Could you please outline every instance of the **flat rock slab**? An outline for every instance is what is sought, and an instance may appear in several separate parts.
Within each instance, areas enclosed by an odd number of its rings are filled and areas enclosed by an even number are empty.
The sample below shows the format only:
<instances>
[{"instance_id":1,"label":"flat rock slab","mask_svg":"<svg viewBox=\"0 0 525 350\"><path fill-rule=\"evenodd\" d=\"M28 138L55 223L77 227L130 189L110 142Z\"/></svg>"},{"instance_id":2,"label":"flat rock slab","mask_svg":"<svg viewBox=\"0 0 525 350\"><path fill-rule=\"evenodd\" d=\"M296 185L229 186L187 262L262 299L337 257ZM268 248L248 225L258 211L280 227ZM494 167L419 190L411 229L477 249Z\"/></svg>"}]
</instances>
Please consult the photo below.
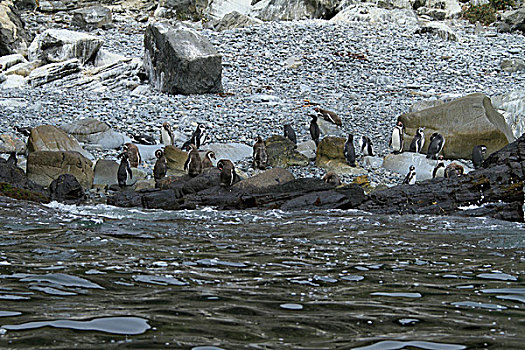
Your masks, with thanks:
<instances>
[{"instance_id":1,"label":"flat rock slab","mask_svg":"<svg viewBox=\"0 0 525 350\"><path fill-rule=\"evenodd\" d=\"M404 152L400 154L390 154L385 157L383 163L383 167L388 170L396 172L405 175L408 173L410 165L414 165L415 167L417 181L431 179L434 167L435 167L438 161L426 158L426 155L418 153L408 152ZM473 170L460 161L443 160L446 167L449 163L457 163L464 166L465 174Z\"/></svg>"},{"instance_id":2,"label":"flat rock slab","mask_svg":"<svg viewBox=\"0 0 525 350\"><path fill-rule=\"evenodd\" d=\"M204 150L210 150L214 152L217 160L222 159L228 159L235 163L241 160L252 157L253 151L252 147L242 143L211 143L213 144L206 145L201 148Z\"/></svg>"},{"instance_id":3,"label":"flat rock slab","mask_svg":"<svg viewBox=\"0 0 525 350\"><path fill-rule=\"evenodd\" d=\"M77 152L89 159L93 159L92 155L85 151L74 137L68 134L54 126L50 125L42 125L32 129L28 141L27 148L29 152L46 151L66 151Z\"/></svg>"},{"instance_id":4,"label":"flat rock slab","mask_svg":"<svg viewBox=\"0 0 525 350\"><path fill-rule=\"evenodd\" d=\"M77 152L65 152L43 151L29 153L27 163L27 175L29 179L42 186L48 187L53 180L57 179L60 175L67 174L72 174L85 189L90 189L93 183L94 176L92 166L92 162Z\"/></svg>"}]
</instances>

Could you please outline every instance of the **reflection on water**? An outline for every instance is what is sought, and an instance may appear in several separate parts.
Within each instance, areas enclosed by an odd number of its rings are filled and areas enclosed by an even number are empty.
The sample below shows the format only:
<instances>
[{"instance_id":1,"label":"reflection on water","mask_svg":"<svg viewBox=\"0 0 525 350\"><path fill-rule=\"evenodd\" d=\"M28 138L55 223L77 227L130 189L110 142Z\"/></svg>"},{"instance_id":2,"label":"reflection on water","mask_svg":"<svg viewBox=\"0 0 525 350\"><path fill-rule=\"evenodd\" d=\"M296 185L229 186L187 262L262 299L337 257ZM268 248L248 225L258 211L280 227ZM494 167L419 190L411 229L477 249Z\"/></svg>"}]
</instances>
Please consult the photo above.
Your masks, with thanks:
<instances>
[{"instance_id":1,"label":"reflection on water","mask_svg":"<svg viewBox=\"0 0 525 350\"><path fill-rule=\"evenodd\" d=\"M103 347L136 348L229 349L249 348L262 349L300 348L305 349L413 349L520 348L525 339L524 308L525 298L524 272L525 230L524 225L487 219L420 216L379 216L357 211L329 211L290 213L278 211L217 211L210 209L174 212L116 208L108 206L66 206L54 203L45 207L0 198L0 347L48 348Z\"/></svg>"}]
</instances>

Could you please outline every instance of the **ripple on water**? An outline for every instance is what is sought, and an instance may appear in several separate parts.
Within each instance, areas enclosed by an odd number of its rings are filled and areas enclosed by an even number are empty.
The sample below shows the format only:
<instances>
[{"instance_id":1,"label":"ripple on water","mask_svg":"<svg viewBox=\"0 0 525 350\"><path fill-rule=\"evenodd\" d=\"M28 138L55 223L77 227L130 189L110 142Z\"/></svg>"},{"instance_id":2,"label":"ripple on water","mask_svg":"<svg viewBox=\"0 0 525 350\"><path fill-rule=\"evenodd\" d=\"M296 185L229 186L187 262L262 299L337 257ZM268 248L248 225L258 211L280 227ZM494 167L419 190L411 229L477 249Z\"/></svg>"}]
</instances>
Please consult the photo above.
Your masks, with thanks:
<instances>
[{"instance_id":1,"label":"ripple on water","mask_svg":"<svg viewBox=\"0 0 525 350\"><path fill-rule=\"evenodd\" d=\"M452 305L457 306L461 306L474 308L478 308L496 310L503 310L508 308L506 307L501 305L495 304L476 302L468 301L465 301L461 302L455 302L451 303Z\"/></svg>"},{"instance_id":2,"label":"ripple on water","mask_svg":"<svg viewBox=\"0 0 525 350\"><path fill-rule=\"evenodd\" d=\"M291 303L284 303L286 304L282 304L279 306L283 309L290 310L301 310L303 309L303 305L299 304Z\"/></svg>"},{"instance_id":3,"label":"ripple on water","mask_svg":"<svg viewBox=\"0 0 525 350\"><path fill-rule=\"evenodd\" d=\"M419 298L423 296L419 293L401 292L388 293L390 292L374 292L369 295L376 296L381 296L394 297L413 298Z\"/></svg>"},{"instance_id":4,"label":"ripple on water","mask_svg":"<svg viewBox=\"0 0 525 350\"><path fill-rule=\"evenodd\" d=\"M51 321L45 321L31 322L15 325L3 325L2 328L9 330L27 330L45 327L63 328L68 329L91 331L98 331L107 333L127 335L135 335L144 333L147 330L151 328L146 319L135 317L105 317L103 318L99 318L88 321L57 320Z\"/></svg>"},{"instance_id":5,"label":"ripple on water","mask_svg":"<svg viewBox=\"0 0 525 350\"><path fill-rule=\"evenodd\" d=\"M493 294L525 294L525 288L502 288L500 289L482 289L481 291L482 293Z\"/></svg>"},{"instance_id":6,"label":"ripple on water","mask_svg":"<svg viewBox=\"0 0 525 350\"><path fill-rule=\"evenodd\" d=\"M496 298L504 300L518 301L522 303L525 303L525 296L521 295L505 295L503 296L496 296Z\"/></svg>"},{"instance_id":7,"label":"ripple on water","mask_svg":"<svg viewBox=\"0 0 525 350\"><path fill-rule=\"evenodd\" d=\"M364 276L356 275L345 275L347 276L342 276L341 279L347 281L353 281L355 282L360 281L364 279Z\"/></svg>"},{"instance_id":8,"label":"ripple on water","mask_svg":"<svg viewBox=\"0 0 525 350\"><path fill-rule=\"evenodd\" d=\"M67 287L75 287L97 289L104 289L103 287L86 279L61 273L54 273L56 274L34 275L26 275L19 281L24 282L44 282L51 283Z\"/></svg>"},{"instance_id":9,"label":"ripple on water","mask_svg":"<svg viewBox=\"0 0 525 350\"><path fill-rule=\"evenodd\" d=\"M184 286L188 284L189 283L184 282L172 277L168 276L163 276L141 275L134 275L133 278L135 281L154 284L161 285L169 285Z\"/></svg>"},{"instance_id":10,"label":"ripple on water","mask_svg":"<svg viewBox=\"0 0 525 350\"><path fill-rule=\"evenodd\" d=\"M219 347L211 346L199 346L191 348L191 350L226 350L224 349Z\"/></svg>"},{"instance_id":11,"label":"ripple on water","mask_svg":"<svg viewBox=\"0 0 525 350\"><path fill-rule=\"evenodd\" d=\"M0 311L0 317L10 317L22 315L22 313L20 312L3 311L2 311Z\"/></svg>"},{"instance_id":12,"label":"ripple on water","mask_svg":"<svg viewBox=\"0 0 525 350\"><path fill-rule=\"evenodd\" d=\"M484 273L476 275L478 278L487 279L497 280L508 281L516 281L517 279L516 277L508 274L502 273Z\"/></svg>"},{"instance_id":13,"label":"ripple on water","mask_svg":"<svg viewBox=\"0 0 525 350\"><path fill-rule=\"evenodd\" d=\"M454 344L440 343L424 341L381 341L374 344L368 346L353 348L353 350L395 350L402 349L406 347L414 347L427 350L459 350L466 349L466 346L458 344Z\"/></svg>"}]
</instances>

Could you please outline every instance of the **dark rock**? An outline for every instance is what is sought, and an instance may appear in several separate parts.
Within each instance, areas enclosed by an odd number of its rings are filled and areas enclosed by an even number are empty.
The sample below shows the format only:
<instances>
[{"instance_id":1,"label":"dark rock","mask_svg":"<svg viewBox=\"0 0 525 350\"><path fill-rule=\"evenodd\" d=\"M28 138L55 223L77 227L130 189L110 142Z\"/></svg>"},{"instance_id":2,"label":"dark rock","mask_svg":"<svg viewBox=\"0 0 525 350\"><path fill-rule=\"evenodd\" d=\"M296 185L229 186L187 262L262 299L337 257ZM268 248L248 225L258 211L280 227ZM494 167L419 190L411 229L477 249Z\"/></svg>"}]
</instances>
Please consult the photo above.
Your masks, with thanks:
<instances>
[{"instance_id":1,"label":"dark rock","mask_svg":"<svg viewBox=\"0 0 525 350\"><path fill-rule=\"evenodd\" d=\"M41 186L28 179L23 170L14 165L9 163L2 158L0 161L0 195L11 197L11 198L28 200L40 202L49 202L49 193Z\"/></svg>"},{"instance_id":2,"label":"dark rock","mask_svg":"<svg viewBox=\"0 0 525 350\"><path fill-rule=\"evenodd\" d=\"M110 9L103 6L97 5L95 6L87 7L73 11L73 17L71 23L72 26L75 26L85 30L90 30L105 27L112 23L112 14Z\"/></svg>"},{"instance_id":3,"label":"dark rock","mask_svg":"<svg viewBox=\"0 0 525 350\"><path fill-rule=\"evenodd\" d=\"M288 182L294 180L294 176L287 170L282 168L274 168L265 171L261 173L242 181L238 183L233 186L233 190L237 190L240 191L248 189L256 190L260 190Z\"/></svg>"},{"instance_id":4,"label":"dark rock","mask_svg":"<svg viewBox=\"0 0 525 350\"><path fill-rule=\"evenodd\" d=\"M498 30L501 32L509 32L520 31L525 34L525 8L522 7L516 10L507 11L502 14L502 22L498 26Z\"/></svg>"},{"instance_id":5,"label":"dark rock","mask_svg":"<svg viewBox=\"0 0 525 350\"><path fill-rule=\"evenodd\" d=\"M159 8L163 8L167 9L169 13L174 15L167 17L173 17L179 20L190 20L197 21L203 18L204 13L208 6L211 1L207 0L159 0Z\"/></svg>"},{"instance_id":6,"label":"dark rock","mask_svg":"<svg viewBox=\"0 0 525 350\"><path fill-rule=\"evenodd\" d=\"M69 174L62 174L50 184L49 188L51 197L51 199L61 202L76 203L83 201L86 197L84 191L82 187L78 181L73 175Z\"/></svg>"},{"instance_id":7,"label":"dark rock","mask_svg":"<svg viewBox=\"0 0 525 350\"><path fill-rule=\"evenodd\" d=\"M2 2L0 5L0 56L2 56L17 53L22 53L27 47L27 35L25 30L23 21L15 10L15 9L10 6L9 7L7 2Z\"/></svg>"},{"instance_id":8,"label":"dark rock","mask_svg":"<svg viewBox=\"0 0 525 350\"><path fill-rule=\"evenodd\" d=\"M340 1L328 0L270 0L260 4L264 5L254 7L254 12L257 13L257 17L264 21L289 20L287 21L306 19L331 19L335 14Z\"/></svg>"},{"instance_id":9,"label":"dark rock","mask_svg":"<svg viewBox=\"0 0 525 350\"><path fill-rule=\"evenodd\" d=\"M222 59L208 39L202 36L192 29L179 22L173 27L163 21L148 25L144 39L145 52L144 65L149 77L150 83L157 90L174 94L198 94L222 92Z\"/></svg>"}]
</instances>

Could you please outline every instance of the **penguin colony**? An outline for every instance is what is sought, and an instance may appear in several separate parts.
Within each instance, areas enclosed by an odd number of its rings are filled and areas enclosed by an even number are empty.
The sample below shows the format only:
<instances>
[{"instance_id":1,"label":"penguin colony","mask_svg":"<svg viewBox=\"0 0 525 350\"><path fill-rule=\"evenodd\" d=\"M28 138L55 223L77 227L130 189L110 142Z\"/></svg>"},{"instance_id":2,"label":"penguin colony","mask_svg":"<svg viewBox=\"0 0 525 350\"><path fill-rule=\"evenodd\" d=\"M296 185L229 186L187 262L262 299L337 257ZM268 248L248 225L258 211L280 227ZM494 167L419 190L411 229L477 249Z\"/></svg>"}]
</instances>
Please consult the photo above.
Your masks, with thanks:
<instances>
[{"instance_id":1,"label":"penguin colony","mask_svg":"<svg viewBox=\"0 0 525 350\"><path fill-rule=\"evenodd\" d=\"M204 124L200 123L187 141L182 145L181 149L189 152L183 169L192 177L198 176L204 169L211 168L216 157L214 151L206 151L202 159L198 149L210 142L211 138ZM445 137L438 132L434 132L430 137L426 158L437 161L432 173L432 178L441 177L452 177L464 175L464 168L455 162L445 166L442 153L445 143ZM126 186L127 181L132 178L131 168L138 167L141 162L141 157L137 146L132 143L126 143L121 154L116 158L121 159L117 173L118 184L121 188ZM338 127L342 127L342 119L334 112L318 107L314 107L315 114L310 114L311 120L309 128L310 136L318 147L321 133L318 121L320 117ZM220 172L220 182L222 186L230 187L240 179L235 170L235 166L229 159L220 159L216 165ZM253 148L252 165L254 169L265 170L267 166L268 158L265 141L261 136L257 136ZM404 152L404 142L405 128L402 122L398 121L392 130L389 145L395 155ZM159 149L155 152L156 160L153 171L153 175L156 183L167 175L167 161L163 150ZM353 134L348 134L343 151L347 164L355 168L357 160ZM175 136L170 123L166 121L161 126L159 132L160 145L175 145ZM419 127L408 148L410 152L422 153L425 142L424 128ZM472 152L472 159L475 169L481 168L487 149L485 145L477 145ZM372 140L367 136L363 134L359 140L359 150L363 156L374 156ZM154 138L145 134L140 134L132 137L134 141L139 144L152 145L158 144ZM297 146L297 137L291 123L283 125L284 136ZM410 185L416 183L417 176L415 166L411 165L402 183ZM334 171L330 171L323 177L323 181L339 186L341 182L339 177ZM22 128L16 127L20 133L29 133L31 128ZM16 162L16 154L9 157L9 162Z\"/></svg>"}]
</instances>

